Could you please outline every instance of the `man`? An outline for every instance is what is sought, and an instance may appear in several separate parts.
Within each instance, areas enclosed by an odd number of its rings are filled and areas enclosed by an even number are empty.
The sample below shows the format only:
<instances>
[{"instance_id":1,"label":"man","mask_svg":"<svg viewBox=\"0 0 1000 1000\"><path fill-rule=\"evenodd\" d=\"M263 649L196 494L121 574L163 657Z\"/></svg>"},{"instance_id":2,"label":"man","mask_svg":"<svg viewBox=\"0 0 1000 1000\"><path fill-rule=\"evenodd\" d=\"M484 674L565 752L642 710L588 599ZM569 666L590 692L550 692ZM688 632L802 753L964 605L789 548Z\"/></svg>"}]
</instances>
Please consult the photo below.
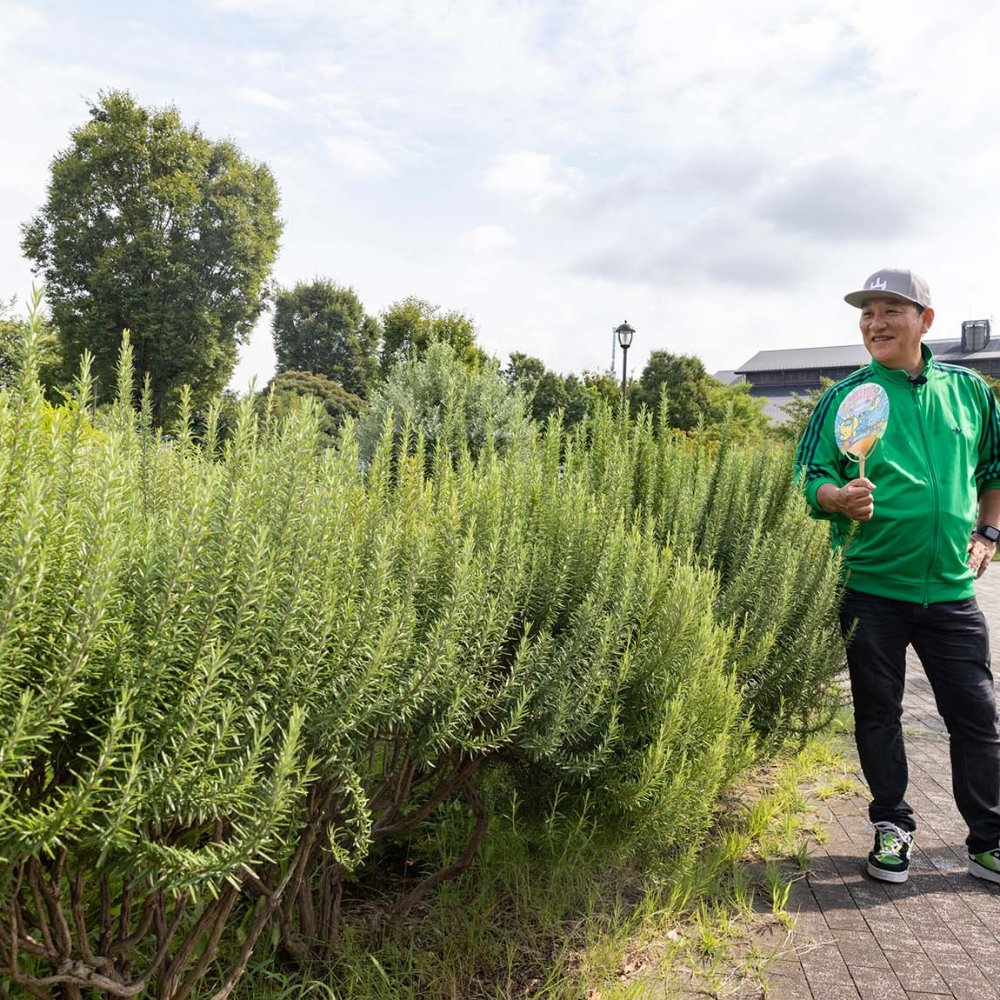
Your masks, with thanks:
<instances>
[{"instance_id":1,"label":"man","mask_svg":"<svg viewBox=\"0 0 1000 1000\"><path fill-rule=\"evenodd\" d=\"M989 567L1000 537L1000 416L994 395L980 376L966 368L939 363L922 339L935 318L927 282L909 270L886 269L869 276L862 289L844 296L847 303L860 309L860 330L872 362L830 388L820 399L799 443L796 460L805 494L814 516L831 519L833 544L842 548L844 593L840 621L846 637L858 753L872 798L868 814L875 828L875 845L868 857L868 873L889 883L906 881L916 823L905 797L908 775L901 722L906 647L912 644L920 659L949 733L955 802L968 827L969 872L1000 884L1000 743L986 623L975 599L974 580ZM850 390L869 381L883 386L891 407L885 436L866 460L866 477L837 448L834 426L837 407Z\"/></svg>"}]
</instances>

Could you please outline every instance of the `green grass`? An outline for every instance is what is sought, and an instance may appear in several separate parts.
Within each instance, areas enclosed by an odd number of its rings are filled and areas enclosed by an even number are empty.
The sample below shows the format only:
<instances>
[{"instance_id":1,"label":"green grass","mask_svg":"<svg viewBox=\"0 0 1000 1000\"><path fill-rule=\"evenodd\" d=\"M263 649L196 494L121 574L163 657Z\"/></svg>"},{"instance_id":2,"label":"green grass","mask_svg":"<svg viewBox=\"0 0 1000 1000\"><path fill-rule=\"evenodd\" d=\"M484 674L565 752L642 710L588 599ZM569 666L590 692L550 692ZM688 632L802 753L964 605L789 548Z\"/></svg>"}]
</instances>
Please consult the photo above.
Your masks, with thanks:
<instances>
[{"instance_id":1,"label":"green grass","mask_svg":"<svg viewBox=\"0 0 1000 1000\"><path fill-rule=\"evenodd\" d=\"M792 881L808 868L811 844L820 841L801 789L810 786L834 787L828 775L842 770L834 738L825 735L811 740L804 750L755 775L753 781L732 796L702 850L671 858L638 857L590 820L585 809L534 816L498 777L492 796L508 795L507 808L498 810L476 863L466 876L446 884L402 925L384 929L378 921L380 899L355 900L343 935L340 958L332 968L281 972L279 956L262 952L234 996L247 1000L298 1000L309 997L342 1000L407 1000L420 998L603 998L619 1000L696 986L709 992L723 992L735 983L751 981L766 989L766 972L774 950L755 943L753 933L765 921L790 930L795 916L788 911ZM411 842L409 862L446 862L459 848L466 831L465 818L456 808L428 839Z\"/></svg>"}]
</instances>

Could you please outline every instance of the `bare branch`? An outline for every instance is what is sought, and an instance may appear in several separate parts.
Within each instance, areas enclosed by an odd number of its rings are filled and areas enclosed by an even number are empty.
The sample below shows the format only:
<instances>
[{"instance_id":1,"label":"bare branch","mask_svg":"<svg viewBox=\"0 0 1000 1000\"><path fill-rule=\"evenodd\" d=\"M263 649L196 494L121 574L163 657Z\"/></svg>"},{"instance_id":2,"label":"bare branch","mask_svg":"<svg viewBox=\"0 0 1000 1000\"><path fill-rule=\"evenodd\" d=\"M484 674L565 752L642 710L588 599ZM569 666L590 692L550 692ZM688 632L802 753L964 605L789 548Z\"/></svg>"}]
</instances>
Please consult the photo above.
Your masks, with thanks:
<instances>
[{"instance_id":1,"label":"bare branch","mask_svg":"<svg viewBox=\"0 0 1000 1000\"><path fill-rule=\"evenodd\" d=\"M462 763L451 776L442 782L423 805L413 813L394 823L383 825L377 822L372 829L372 839L391 836L411 828L426 819L435 807L451 795L474 775L483 761L483 757L474 757Z\"/></svg>"}]
</instances>

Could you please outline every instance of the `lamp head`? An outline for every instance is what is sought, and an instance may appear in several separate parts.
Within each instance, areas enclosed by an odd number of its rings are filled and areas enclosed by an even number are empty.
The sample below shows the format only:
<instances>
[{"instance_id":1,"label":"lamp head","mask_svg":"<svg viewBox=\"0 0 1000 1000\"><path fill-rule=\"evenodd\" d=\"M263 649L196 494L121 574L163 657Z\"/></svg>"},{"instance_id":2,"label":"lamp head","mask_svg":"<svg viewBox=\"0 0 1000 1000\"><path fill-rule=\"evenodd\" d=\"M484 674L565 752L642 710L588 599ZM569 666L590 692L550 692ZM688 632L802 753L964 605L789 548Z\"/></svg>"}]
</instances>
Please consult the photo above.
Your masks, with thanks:
<instances>
[{"instance_id":1,"label":"lamp head","mask_svg":"<svg viewBox=\"0 0 1000 1000\"><path fill-rule=\"evenodd\" d=\"M616 332L619 344L624 350L630 346L635 330L625 321L616 328Z\"/></svg>"}]
</instances>

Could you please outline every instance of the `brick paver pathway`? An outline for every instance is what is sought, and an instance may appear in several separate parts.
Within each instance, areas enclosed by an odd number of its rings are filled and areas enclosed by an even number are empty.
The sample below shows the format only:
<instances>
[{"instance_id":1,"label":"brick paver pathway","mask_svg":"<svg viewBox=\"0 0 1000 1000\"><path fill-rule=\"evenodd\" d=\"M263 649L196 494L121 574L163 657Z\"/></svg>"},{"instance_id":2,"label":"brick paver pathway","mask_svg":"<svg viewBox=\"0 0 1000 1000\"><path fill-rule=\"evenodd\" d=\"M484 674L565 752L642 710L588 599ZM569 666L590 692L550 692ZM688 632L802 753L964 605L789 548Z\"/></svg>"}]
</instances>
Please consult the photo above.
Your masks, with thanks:
<instances>
[{"instance_id":1,"label":"brick paver pathway","mask_svg":"<svg viewBox=\"0 0 1000 1000\"><path fill-rule=\"evenodd\" d=\"M827 842L815 850L809 875L794 884L788 908L796 915L792 945L771 966L769 1000L932 1000L937 996L976 1000L1000 1000L1000 887L969 876L963 842L967 831L952 800L947 735L937 713L929 684L911 650L908 663L904 726L910 770L908 800L914 807L919 828L908 882L895 886L868 878L863 865L874 837L867 819L867 798L859 797L818 804L829 835ZM995 669L1000 665L1000 566L997 562L979 583L979 599L991 627Z\"/></svg>"}]
</instances>

